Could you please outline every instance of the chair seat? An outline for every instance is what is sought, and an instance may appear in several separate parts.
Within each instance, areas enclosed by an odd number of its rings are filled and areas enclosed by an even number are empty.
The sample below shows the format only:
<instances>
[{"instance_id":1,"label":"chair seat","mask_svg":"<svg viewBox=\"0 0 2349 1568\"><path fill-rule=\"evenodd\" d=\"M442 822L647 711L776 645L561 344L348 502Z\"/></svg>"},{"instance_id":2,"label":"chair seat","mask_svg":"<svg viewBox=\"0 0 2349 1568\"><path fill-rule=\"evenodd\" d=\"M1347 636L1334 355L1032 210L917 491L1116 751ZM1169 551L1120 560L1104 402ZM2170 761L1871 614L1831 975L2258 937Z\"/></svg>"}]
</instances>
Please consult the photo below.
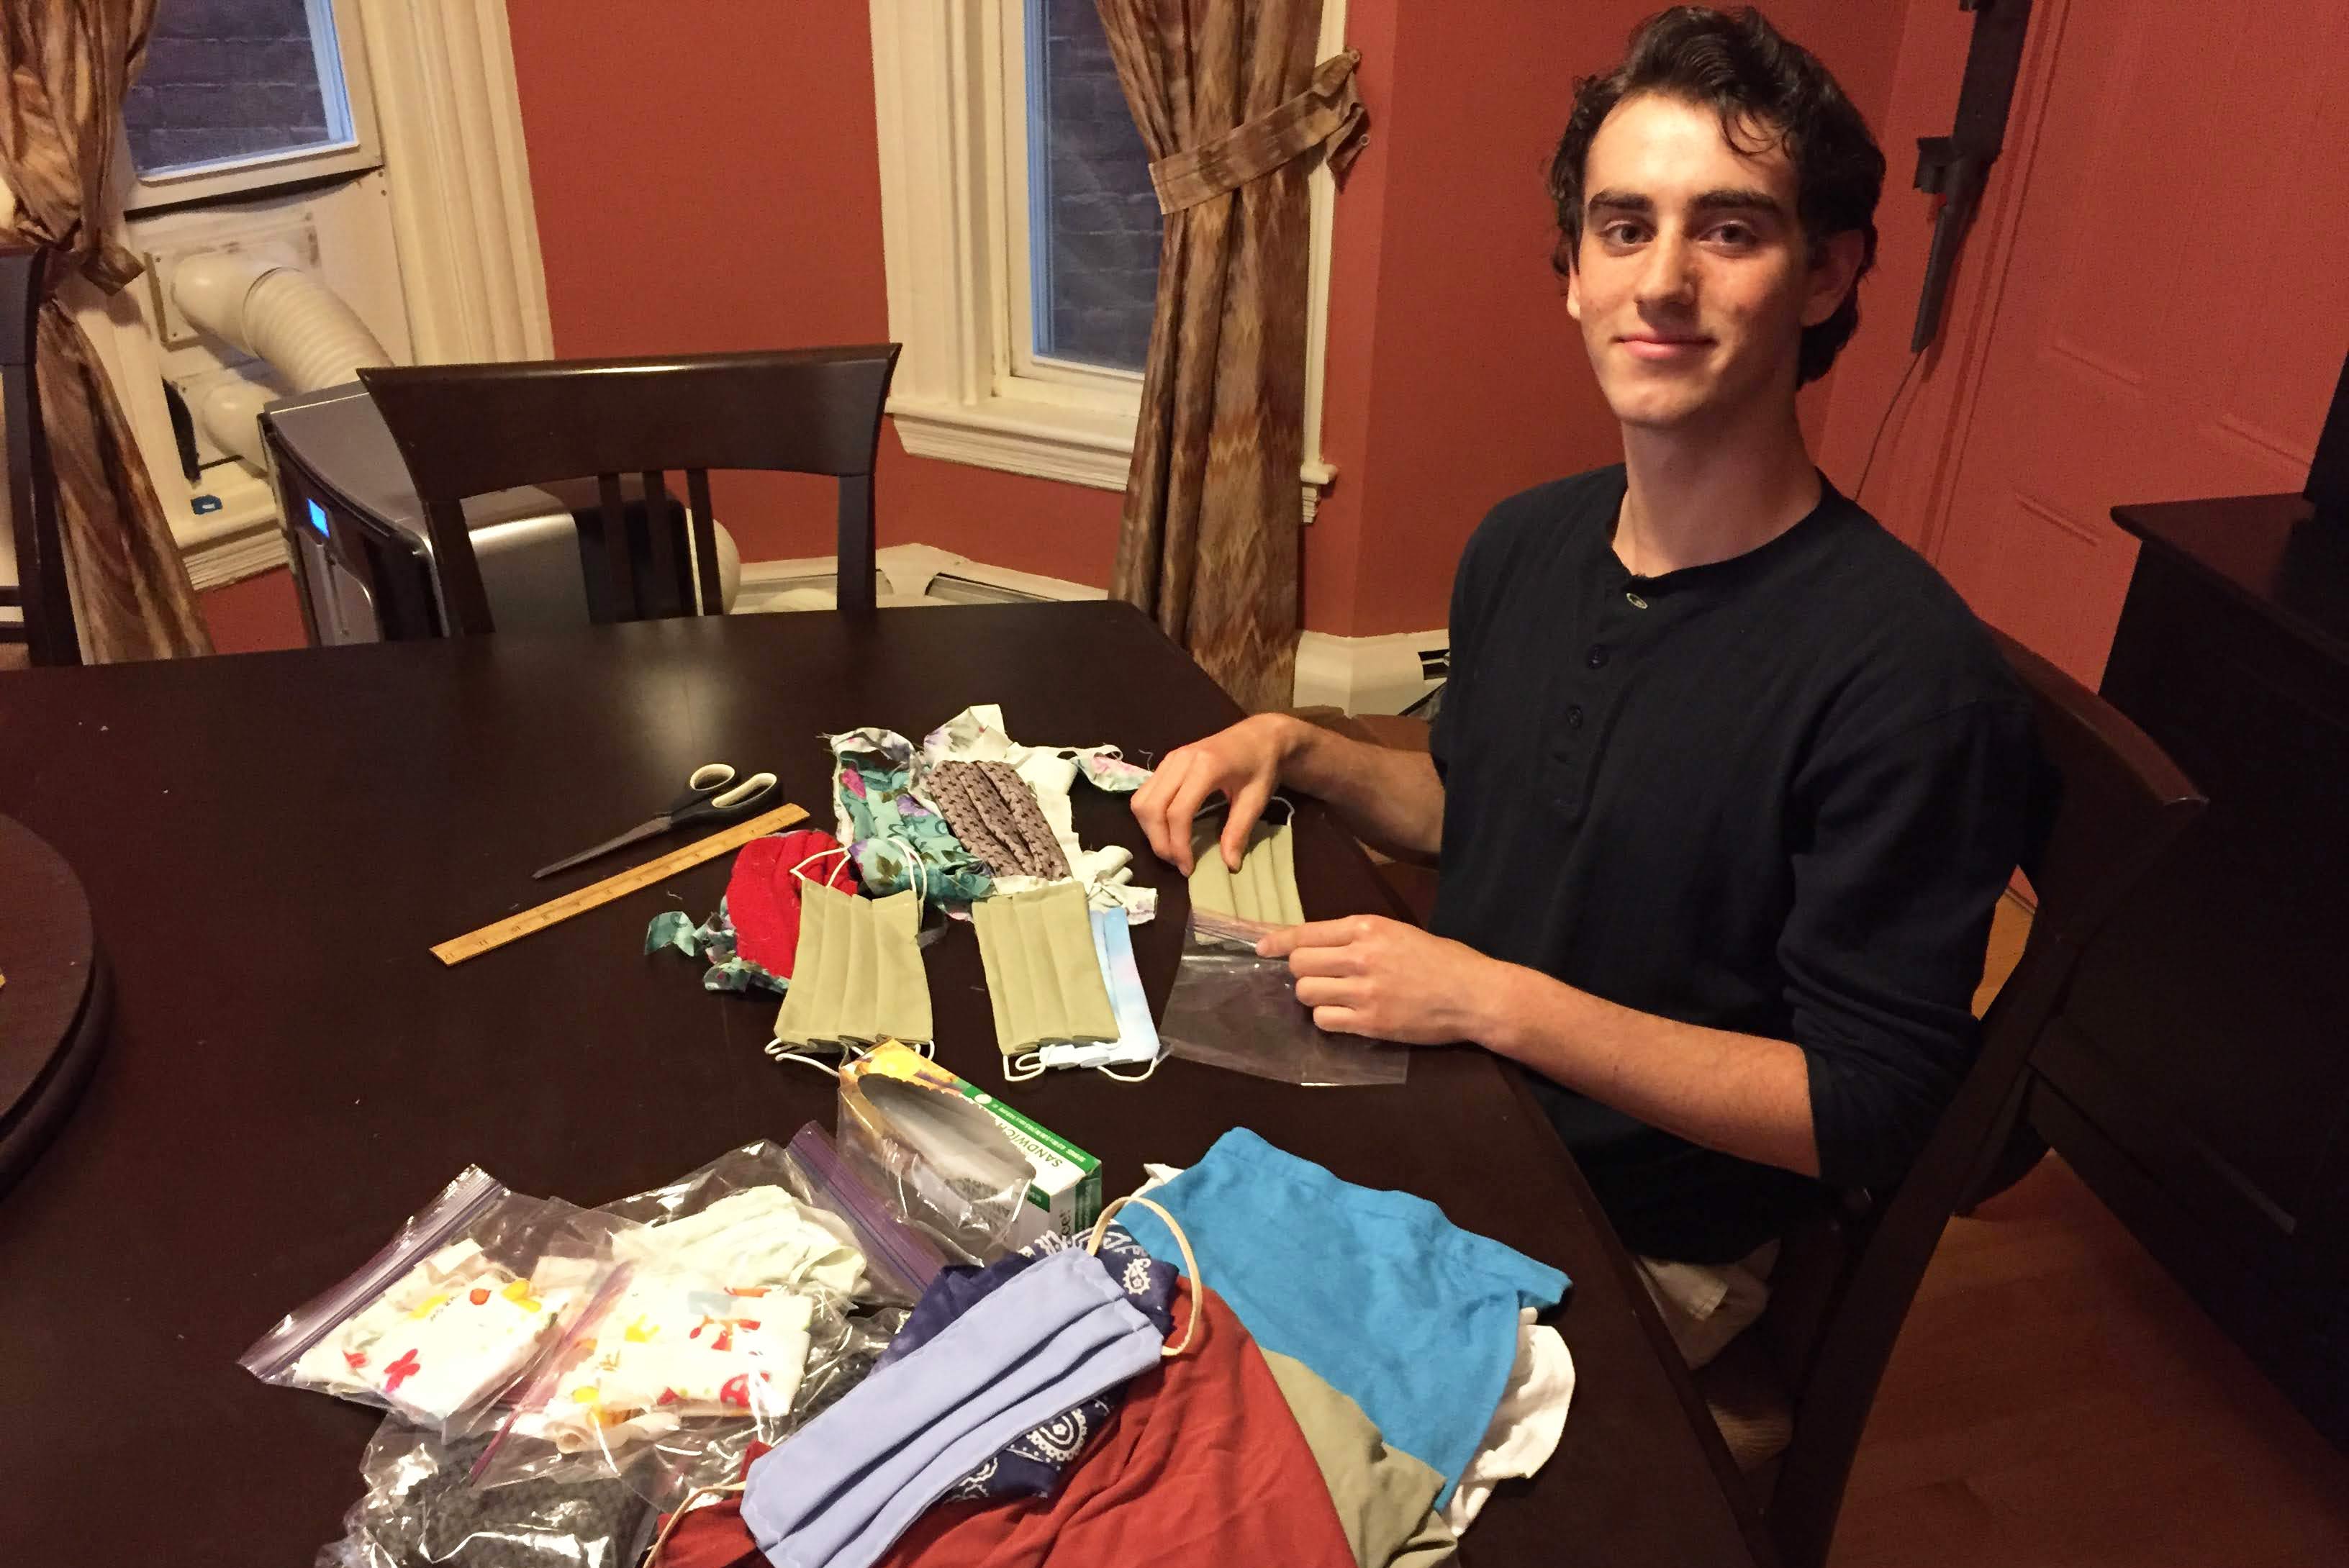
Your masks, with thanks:
<instances>
[{"instance_id":1,"label":"chair seat","mask_svg":"<svg viewBox=\"0 0 2349 1568\"><path fill-rule=\"evenodd\" d=\"M1759 1338L1751 1332L1738 1336L1711 1362L1693 1375L1696 1385L1740 1472L1753 1480L1791 1445L1795 1429L1791 1399Z\"/></svg>"}]
</instances>

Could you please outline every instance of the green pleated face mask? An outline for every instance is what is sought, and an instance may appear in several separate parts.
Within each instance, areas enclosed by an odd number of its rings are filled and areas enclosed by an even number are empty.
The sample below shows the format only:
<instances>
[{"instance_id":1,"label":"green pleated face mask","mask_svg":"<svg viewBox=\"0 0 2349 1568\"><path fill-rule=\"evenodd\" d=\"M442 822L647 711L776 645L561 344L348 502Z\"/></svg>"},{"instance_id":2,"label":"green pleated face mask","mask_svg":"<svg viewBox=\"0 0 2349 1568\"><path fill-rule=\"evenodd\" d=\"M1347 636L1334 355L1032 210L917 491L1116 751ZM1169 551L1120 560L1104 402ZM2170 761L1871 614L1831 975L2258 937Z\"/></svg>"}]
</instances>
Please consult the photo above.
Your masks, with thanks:
<instances>
[{"instance_id":1,"label":"green pleated face mask","mask_svg":"<svg viewBox=\"0 0 2349 1568\"><path fill-rule=\"evenodd\" d=\"M1118 1038L1119 1030L1095 953L1086 895L1075 882L1064 882L973 903L971 913L981 949L1000 1052L1008 1058L1046 1041L1107 1041Z\"/></svg>"},{"instance_id":2,"label":"green pleated face mask","mask_svg":"<svg viewBox=\"0 0 2349 1568\"><path fill-rule=\"evenodd\" d=\"M1219 843L1220 818L1194 826L1194 869L1188 880L1193 909L1273 928L1301 924L1304 919L1297 889L1291 823L1285 821L1276 826L1260 821L1252 828L1238 872L1226 868Z\"/></svg>"},{"instance_id":3,"label":"green pleated face mask","mask_svg":"<svg viewBox=\"0 0 2349 1568\"><path fill-rule=\"evenodd\" d=\"M791 983L775 1024L776 1039L790 1047L837 1042L864 1044L886 1037L918 1044L933 1039L932 1008L917 941L922 899L911 890L875 901L860 897L802 878L801 929Z\"/></svg>"}]
</instances>

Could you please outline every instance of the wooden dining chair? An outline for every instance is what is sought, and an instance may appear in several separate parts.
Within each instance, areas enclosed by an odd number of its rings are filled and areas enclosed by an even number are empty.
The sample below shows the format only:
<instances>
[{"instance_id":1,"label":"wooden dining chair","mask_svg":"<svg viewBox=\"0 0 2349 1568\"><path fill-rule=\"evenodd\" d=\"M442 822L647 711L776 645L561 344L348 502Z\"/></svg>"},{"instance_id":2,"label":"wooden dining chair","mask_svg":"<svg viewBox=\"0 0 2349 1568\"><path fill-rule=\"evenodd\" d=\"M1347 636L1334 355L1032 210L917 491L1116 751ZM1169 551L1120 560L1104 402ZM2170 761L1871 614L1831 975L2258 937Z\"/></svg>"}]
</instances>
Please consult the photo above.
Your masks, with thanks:
<instances>
[{"instance_id":1,"label":"wooden dining chair","mask_svg":"<svg viewBox=\"0 0 2349 1568\"><path fill-rule=\"evenodd\" d=\"M1875 1199L1854 1193L1840 1212L1785 1241L1764 1317L1696 1378L1726 1437L1738 1429L1792 1430L1782 1452L1765 1465L1738 1454L1785 1568L1820 1568L1826 1561L1851 1464L1899 1332L1949 1218L1998 1151L2017 1114L2034 1045L2063 1020L2070 983L2085 948L2206 802L2159 746L2101 698L2018 643L1992 633L2031 696L2039 743L2054 773L2034 812L2033 841L2023 864L2039 901L2023 956L1984 1016L1980 1055L1914 1167L1897 1190Z\"/></svg>"},{"instance_id":2,"label":"wooden dining chair","mask_svg":"<svg viewBox=\"0 0 2349 1568\"><path fill-rule=\"evenodd\" d=\"M20 620L0 624L0 643L24 644L34 665L72 665L82 662L60 540L55 480L47 446L36 371L37 324L47 251L36 247L0 249L0 447L5 447L7 510L16 556L16 583L0 585L0 605L18 609Z\"/></svg>"},{"instance_id":3,"label":"wooden dining chair","mask_svg":"<svg viewBox=\"0 0 2349 1568\"><path fill-rule=\"evenodd\" d=\"M797 471L838 479L838 608L864 613L875 608L874 479L883 410L899 348L897 344L686 356L365 368L359 377L398 445L423 507L450 633L490 633L495 625L461 507L464 499L509 488L595 477L601 509L579 513L581 561L592 620L606 623L720 611L721 600L708 477L712 469ZM682 516L671 501L663 474L682 469L688 502ZM621 475L641 475L642 505L628 504Z\"/></svg>"}]
</instances>

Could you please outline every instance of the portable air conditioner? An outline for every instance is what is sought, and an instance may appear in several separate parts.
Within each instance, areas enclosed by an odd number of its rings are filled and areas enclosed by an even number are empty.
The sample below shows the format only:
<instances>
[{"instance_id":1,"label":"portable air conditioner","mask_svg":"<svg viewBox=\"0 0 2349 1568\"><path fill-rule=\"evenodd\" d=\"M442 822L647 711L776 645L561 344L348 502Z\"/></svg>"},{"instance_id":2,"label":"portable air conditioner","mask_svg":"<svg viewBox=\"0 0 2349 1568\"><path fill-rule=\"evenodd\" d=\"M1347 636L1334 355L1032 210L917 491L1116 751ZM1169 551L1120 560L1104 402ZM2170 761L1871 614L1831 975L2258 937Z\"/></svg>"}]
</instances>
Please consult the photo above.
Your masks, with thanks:
<instances>
[{"instance_id":1,"label":"portable air conditioner","mask_svg":"<svg viewBox=\"0 0 2349 1568\"><path fill-rule=\"evenodd\" d=\"M362 386L355 382L280 400L262 415L263 443L279 504L309 639L316 646L446 636L449 624L423 512L395 441ZM594 480L511 489L466 500L463 508L495 624L501 632L585 625L591 618L581 555L583 532L600 549L601 521ZM725 599L731 603L740 577L739 555L726 530L715 527ZM633 521L641 515L641 500L629 502Z\"/></svg>"}]
</instances>

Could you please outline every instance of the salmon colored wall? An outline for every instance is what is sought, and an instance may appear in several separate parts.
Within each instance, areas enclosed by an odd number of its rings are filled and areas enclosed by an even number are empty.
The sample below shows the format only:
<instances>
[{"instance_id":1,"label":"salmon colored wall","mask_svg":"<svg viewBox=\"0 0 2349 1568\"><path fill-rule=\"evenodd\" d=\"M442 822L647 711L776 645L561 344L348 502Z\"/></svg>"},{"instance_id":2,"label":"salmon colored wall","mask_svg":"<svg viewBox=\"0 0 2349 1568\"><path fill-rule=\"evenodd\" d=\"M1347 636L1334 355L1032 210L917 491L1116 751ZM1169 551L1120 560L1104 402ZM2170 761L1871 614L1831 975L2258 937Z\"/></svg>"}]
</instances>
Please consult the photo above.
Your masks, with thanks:
<instances>
[{"instance_id":1,"label":"salmon colored wall","mask_svg":"<svg viewBox=\"0 0 2349 1568\"><path fill-rule=\"evenodd\" d=\"M1361 401L1360 449L1329 452L1342 476L1308 535L1307 625L1342 635L1366 635L1442 627L1454 566L1470 531L1495 500L1544 480L1619 459L1619 440L1548 263L1555 224L1545 190L1547 166L1570 103L1573 78L1610 65L1653 0L1604 0L1566 8L1537 0L1400 11L1394 0L1357 0L1349 11L1351 41L1392 63L1375 76L1373 150L1382 157L1375 211L1349 211L1360 192L1350 187L1341 201L1333 264L1330 402ZM1902 26L1899 5L1783 0L1765 8L1785 31L1819 54L1874 124L1882 115ZM1805 426L1818 436L1833 397L1833 377L1804 393ZM1889 188L1907 180L1896 150Z\"/></svg>"},{"instance_id":2,"label":"salmon colored wall","mask_svg":"<svg viewBox=\"0 0 2349 1568\"><path fill-rule=\"evenodd\" d=\"M1963 306L1978 282L1986 226L1979 217L1951 271L1939 338L1912 373L1895 409L1893 397L1912 360L1909 347L1940 199L1913 189L1916 137L1949 133L1953 121L1974 19L1971 15L1923 0L1910 0L1878 132L1894 161L1878 216L1879 265L1867 297L1864 328L1839 361L1826 425L1817 447L1822 468L1849 494L1868 476L1861 501L1892 531L1920 548L1932 494L1949 477L1941 471L1943 438L1954 428L1961 346L1975 324ZM1985 214L2005 198L2013 161L2003 159L1992 168L1984 200ZM1877 447L1875 465L1868 466L1870 446Z\"/></svg>"},{"instance_id":3,"label":"salmon colored wall","mask_svg":"<svg viewBox=\"0 0 2349 1568\"><path fill-rule=\"evenodd\" d=\"M306 637L290 570L280 568L198 594L200 608L218 653L243 653L305 646Z\"/></svg>"},{"instance_id":4,"label":"salmon colored wall","mask_svg":"<svg viewBox=\"0 0 2349 1568\"><path fill-rule=\"evenodd\" d=\"M1354 636L1441 626L1458 550L1485 509L1511 490L1618 456L1618 442L1547 263L1551 231L1542 177L1577 76L1604 67L1654 0L1493 0L1475 5L1404 7L1403 0L1350 0L1348 38L1365 54L1361 83L1373 129L1337 209L1322 449L1340 473L1306 535L1304 620L1311 629ZM731 0L649 9L620 0L574 0L574 5L510 5L509 15L557 352L569 356L879 340L887 335L867 9ZM884 543L920 540L1001 564L1102 584L1114 557L1116 494L907 456L887 433L878 486ZM1886 101L1904 12L1898 5L1780 0L1770 14L1826 59L1872 119ZM718 505L750 560L831 552L829 485L737 477ZM1806 418L1823 419L1829 389L1806 394Z\"/></svg>"},{"instance_id":5,"label":"salmon colored wall","mask_svg":"<svg viewBox=\"0 0 2349 1568\"><path fill-rule=\"evenodd\" d=\"M509 16L556 353L582 356L884 341L888 337L868 12L861 3L778 5L771 0L698 0L691 5L646 6L630 0L510 5ZM1118 494L909 457L886 431L876 490L882 543L924 542L1016 568L1105 584L1114 554ZM833 484L790 476L721 476L714 501L749 561L832 553Z\"/></svg>"}]
</instances>

